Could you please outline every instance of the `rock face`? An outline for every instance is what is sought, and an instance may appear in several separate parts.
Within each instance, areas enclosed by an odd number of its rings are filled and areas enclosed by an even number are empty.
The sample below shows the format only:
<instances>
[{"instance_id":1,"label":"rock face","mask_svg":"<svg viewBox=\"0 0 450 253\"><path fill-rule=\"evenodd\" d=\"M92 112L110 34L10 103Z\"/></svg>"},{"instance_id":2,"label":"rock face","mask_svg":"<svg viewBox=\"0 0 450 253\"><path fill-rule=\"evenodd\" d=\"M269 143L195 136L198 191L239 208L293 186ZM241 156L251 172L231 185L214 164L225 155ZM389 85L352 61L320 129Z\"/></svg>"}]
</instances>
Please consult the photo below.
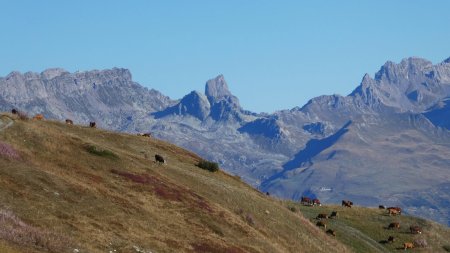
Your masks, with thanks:
<instances>
[{"instance_id":1,"label":"rock face","mask_svg":"<svg viewBox=\"0 0 450 253\"><path fill-rule=\"evenodd\" d=\"M164 139L191 150L206 158L220 163L221 167L239 176L259 189L281 197L297 200L303 195L319 197L324 203L338 203L343 199L350 199L357 204L373 206L380 204L401 206L408 212L450 224L450 196L447 190L450 186L450 63L449 59L435 65L426 60L418 58L407 58L398 64L391 62L385 63L373 78L366 74L357 88L347 96L334 95L315 97L303 106L270 114L256 114L242 109L237 98L229 90L223 75L207 81L204 94L194 91L179 100L172 100L156 91L147 89L132 81L130 71L123 69L69 73L61 69L50 69L39 74L29 72L24 74L13 72L0 80L0 109L9 111L13 106L30 114L42 113L48 118L60 119L71 118L77 123L85 124L92 119L105 128L129 132L152 132L155 137Z\"/></svg>"}]
</instances>

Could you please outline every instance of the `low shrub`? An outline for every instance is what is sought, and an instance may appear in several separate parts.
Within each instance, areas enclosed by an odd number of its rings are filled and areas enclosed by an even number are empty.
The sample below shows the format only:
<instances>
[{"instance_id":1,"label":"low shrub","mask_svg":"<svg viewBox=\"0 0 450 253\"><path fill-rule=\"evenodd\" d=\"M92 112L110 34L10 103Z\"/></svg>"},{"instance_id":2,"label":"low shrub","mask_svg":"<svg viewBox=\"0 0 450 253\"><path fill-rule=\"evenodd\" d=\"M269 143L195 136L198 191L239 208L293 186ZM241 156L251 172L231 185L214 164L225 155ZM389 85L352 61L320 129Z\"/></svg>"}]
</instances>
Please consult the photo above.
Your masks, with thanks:
<instances>
[{"instance_id":1,"label":"low shrub","mask_svg":"<svg viewBox=\"0 0 450 253\"><path fill-rule=\"evenodd\" d=\"M207 170L211 172L215 172L219 170L219 166L218 163L212 162L206 160L202 160L196 165L199 167L203 169Z\"/></svg>"},{"instance_id":2,"label":"low shrub","mask_svg":"<svg viewBox=\"0 0 450 253\"><path fill-rule=\"evenodd\" d=\"M88 144L86 145L85 146L85 150L89 153L94 155L108 158L117 159L119 158L116 154L109 150L103 149L101 149L93 145Z\"/></svg>"},{"instance_id":3,"label":"low shrub","mask_svg":"<svg viewBox=\"0 0 450 253\"><path fill-rule=\"evenodd\" d=\"M20 156L18 152L10 145L6 143L0 141L0 156L10 159L16 160L20 159Z\"/></svg>"},{"instance_id":4,"label":"low shrub","mask_svg":"<svg viewBox=\"0 0 450 253\"><path fill-rule=\"evenodd\" d=\"M25 112L19 111L17 113L19 119L22 120L28 120L29 118L28 116Z\"/></svg>"},{"instance_id":5,"label":"low shrub","mask_svg":"<svg viewBox=\"0 0 450 253\"><path fill-rule=\"evenodd\" d=\"M69 239L62 235L37 228L27 224L19 218L12 212L8 210L0 210L0 239L22 246L33 247L44 249L50 252L62 252L66 251L69 245L71 244Z\"/></svg>"},{"instance_id":6,"label":"low shrub","mask_svg":"<svg viewBox=\"0 0 450 253\"><path fill-rule=\"evenodd\" d=\"M245 219L249 225L253 226L254 224L255 226L255 221L253 217L249 212L245 217Z\"/></svg>"},{"instance_id":7,"label":"low shrub","mask_svg":"<svg viewBox=\"0 0 450 253\"><path fill-rule=\"evenodd\" d=\"M290 211L294 212L298 212L297 211L296 207L293 207L293 206L289 208L290 210Z\"/></svg>"},{"instance_id":8,"label":"low shrub","mask_svg":"<svg viewBox=\"0 0 450 253\"><path fill-rule=\"evenodd\" d=\"M423 238L419 239L414 240L414 243L415 247L423 248L428 246L428 245L427 241Z\"/></svg>"}]
</instances>

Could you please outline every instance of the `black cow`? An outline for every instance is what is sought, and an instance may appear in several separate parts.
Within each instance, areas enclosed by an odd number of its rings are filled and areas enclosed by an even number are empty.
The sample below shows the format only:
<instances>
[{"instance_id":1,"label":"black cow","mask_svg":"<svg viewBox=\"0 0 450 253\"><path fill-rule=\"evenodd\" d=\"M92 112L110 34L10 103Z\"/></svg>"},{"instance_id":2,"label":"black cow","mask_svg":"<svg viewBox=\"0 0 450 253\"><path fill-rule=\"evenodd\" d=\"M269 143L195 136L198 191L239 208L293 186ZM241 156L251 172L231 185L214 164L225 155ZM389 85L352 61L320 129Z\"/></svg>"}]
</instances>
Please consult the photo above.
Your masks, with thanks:
<instances>
[{"instance_id":1,"label":"black cow","mask_svg":"<svg viewBox=\"0 0 450 253\"><path fill-rule=\"evenodd\" d=\"M18 110L16 109L12 109L11 113L14 114L18 114Z\"/></svg>"},{"instance_id":2,"label":"black cow","mask_svg":"<svg viewBox=\"0 0 450 253\"><path fill-rule=\"evenodd\" d=\"M165 164L166 162L165 160L161 155L155 154L155 161L161 164Z\"/></svg>"},{"instance_id":3,"label":"black cow","mask_svg":"<svg viewBox=\"0 0 450 253\"><path fill-rule=\"evenodd\" d=\"M89 126L92 128L96 128L96 122L90 122Z\"/></svg>"}]
</instances>

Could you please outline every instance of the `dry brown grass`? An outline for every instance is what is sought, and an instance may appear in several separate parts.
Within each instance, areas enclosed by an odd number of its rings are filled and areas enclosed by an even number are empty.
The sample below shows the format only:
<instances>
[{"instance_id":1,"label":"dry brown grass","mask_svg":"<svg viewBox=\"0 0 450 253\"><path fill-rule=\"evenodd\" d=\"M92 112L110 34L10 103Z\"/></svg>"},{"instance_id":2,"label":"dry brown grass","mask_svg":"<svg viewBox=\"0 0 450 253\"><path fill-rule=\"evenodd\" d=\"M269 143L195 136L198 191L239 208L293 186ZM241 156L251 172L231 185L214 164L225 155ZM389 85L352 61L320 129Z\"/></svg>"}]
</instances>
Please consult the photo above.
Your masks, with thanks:
<instances>
[{"instance_id":1,"label":"dry brown grass","mask_svg":"<svg viewBox=\"0 0 450 253\"><path fill-rule=\"evenodd\" d=\"M114 249L118 252L133 252L133 246L155 252L344 252L351 251L339 241L339 231L335 240L317 228L299 212L290 211L284 202L267 196L222 171L212 173L197 167L200 157L179 147L154 139L44 120L40 121L16 121L14 125L0 132L0 141L9 145L21 155L21 160L0 159L0 201L4 206L11 207L15 214L33 227L60 231L74 242L73 247L85 252L107 252ZM86 150L86 143L115 154L118 158L93 154ZM155 154L160 154L169 161L165 166L152 161ZM433 240L427 238L428 244L433 245ZM302 208L292 204L297 210Z\"/></svg>"}]
</instances>

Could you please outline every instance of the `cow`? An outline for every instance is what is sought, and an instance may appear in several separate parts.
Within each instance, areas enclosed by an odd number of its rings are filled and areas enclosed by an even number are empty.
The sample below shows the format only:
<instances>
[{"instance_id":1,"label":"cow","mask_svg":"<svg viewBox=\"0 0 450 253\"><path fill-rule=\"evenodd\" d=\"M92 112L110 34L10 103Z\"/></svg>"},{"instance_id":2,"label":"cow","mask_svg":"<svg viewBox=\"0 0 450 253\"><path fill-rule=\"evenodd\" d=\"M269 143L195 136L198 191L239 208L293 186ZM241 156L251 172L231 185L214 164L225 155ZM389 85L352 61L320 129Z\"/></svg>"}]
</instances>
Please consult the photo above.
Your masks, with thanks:
<instances>
[{"instance_id":1,"label":"cow","mask_svg":"<svg viewBox=\"0 0 450 253\"><path fill-rule=\"evenodd\" d=\"M165 164L166 162L165 160L161 155L155 154L155 161L159 163L160 164Z\"/></svg>"},{"instance_id":2,"label":"cow","mask_svg":"<svg viewBox=\"0 0 450 253\"><path fill-rule=\"evenodd\" d=\"M392 243L396 240L395 239L393 236L389 236L388 240L387 241L388 243Z\"/></svg>"},{"instance_id":3,"label":"cow","mask_svg":"<svg viewBox=\"0 0 450 253\"><path fill-rule=\"evenodd\" d=\"M342 206L351 208L353 204L354 203L348 200L342 200Z\"/></svg>"},{"instance_id":4,"label":"cow","mask_svg":"<svg viewBox=\"0 0 450 253\"><path fill-rule=\"evenodd\" d=\"M268 192L265 193L267 194L265 195L270 196L270 193Z\"/></svg>"},{"instance_id":5,"label":"cow","mask_svg":"<svg viewBox=\"0 0 450 253\"><path fill-rule=\"evenodd\" d=\"M388 210L395 210L399 213L397 214L401 214L402 210L400 207L387 207L389 208L385 208L389 211L388 212L390 211Z\"/></svg>"},{"instance_id":6,"label":"cow","mask_svg":"<svg viewBox=\"0 0 450 253\"><path fill-rule=\"evenodd\" d=\"M325 231L326 230L326 226L327 226L325 222L323 221L318 221L316 224L316 226L320 227L324 227Z\"/></svg>"},{"instance_id":7,"label":"cow","mask_svg":"<svg viewBox=\"0 0 450 253\"><path fill-rule=\"evenodd\" d=\"M379 205L379 209L386 209L386 206L382 205Z\"/></svg>"},{"instance_id":8,"label":"cow","mask_svg":"<svg viewBox=\"0 0 450 253\"><path fill-rule=\"evenodd\" d=\"M320 200L316 198L317 199L313 199L312 202L313 205L321 206L321 204Z\"/></svg>"},{"instance_id":9,"label":"cow","mask_svg":"<svg viewBox=\"0 0 450 253\"><path fill-rule=\"evenodd\" d=\"M389 216L394 215L394 216L402 214L399 212L401 211L399 211L396 209L388 209Z\"/></svg>"},{"instance_id":10,"label":"cow","mask_svg":"<svg viewBox=\"0 0 450 253\"><path fill-rule=\"evenodd\" d=\"M301 204L306 205L312 205L312 200L308 197L301 197Z\"/></svg>"},{"instance_id":11,"label":"cow","mask_svg":"<svg viewBox=\"0 0 450 253\"><path fill-rule=\"evenodd\" d=\"M66 119L65 122L66 124L73 125L73 121L69 119Z\"/></svg>"},{"instance_id":12,"label":"cow","mask_svg":"<svg viewBox=\"0 0 450 253\"><path fill-rule=\"evenodd\" d=\"M17 114L20 112L16 109L14 107L11 111L12 114Z\"/></svg>"},{"instance_id":13,"label":"cow","mask_svg":"<svg viewBox=\"0 0 450 253\"><path fill-rule=\"evenodd\" d=\"M91 128L96 128L96 122L90 122L89 125Z\"/></svg>"},{"instance_id":14,"label":"cow","mask_svg":"<svg viewBox=\"0 0 450 253\"><path fill-rule=\"evenodd\" d=\"M418 226L410 226L410 230L411 234L420 234L422 233L422 229Z\"/></svg>"},{"instance_id":15,"label":"cow","mask_svg":"<svg viewBox=\"0 0 450 253\"><path fill-rule=\"evenodd\" d=\"M328 234L333 235L331 236L336 236L336 232L334 230L330 229L329 229L325 232Z\"/></svg>"},{"instance_id":16,"label":"cow","mask_svg":"<svg viewBox=\"0 0 450 253\"><path fill-rule=\"evenodd\" d=\"M323 213L322 213L318 214L319 215L315 218L318 219L328 219L328 215Z\"/></svg>"},{"instance_id":17,"label":"cow","mask_svg":"<svg viewBox=\"0 0 450 253\"><path fill-rule=\"evenodd\" d=\"M336 211L332 211L331 216L330 214L329 218L337 218L338 216L338 212Z\"/></svg>"},{"instance_id":18,"label":"cow","mask_svg":"<svg viewBox=\"0 0 450 253\"><path fill-rule=\"evenodd\" d=\"M403 245L404 250L409 249L413 249L414 248L414 244L411 242L405 242Z\"/></svg>"},{"instance_id":19,"label":"cow","mask_svg":"<svg viewBox=\"0 0 450 253\"><path fill-rule=\"evenodd\" d=\"M398 222L392 222L394 223L390 223L388 227L388 229L399 229L400 227L400 223Z\"/></svg>"},{"instance_id":20,"label":"cow","mask_svg":"<svg viewBox=\"0 0 450 253\"><path fill-rule=\"evenodd\" d=\"M151 133L138 133L137 136L150 137L151 137Z\"/></svg>"},{"instance_id":21,"label":"cow","mask_svg":"<svg viewBox=\"0 0 450 253\"><path fill-rule=\"evenodd\" d=\"M44 118L43 114L38 114L34 116L33 119L36 120L43 120Z\"/></svg>"}]
</instances>

